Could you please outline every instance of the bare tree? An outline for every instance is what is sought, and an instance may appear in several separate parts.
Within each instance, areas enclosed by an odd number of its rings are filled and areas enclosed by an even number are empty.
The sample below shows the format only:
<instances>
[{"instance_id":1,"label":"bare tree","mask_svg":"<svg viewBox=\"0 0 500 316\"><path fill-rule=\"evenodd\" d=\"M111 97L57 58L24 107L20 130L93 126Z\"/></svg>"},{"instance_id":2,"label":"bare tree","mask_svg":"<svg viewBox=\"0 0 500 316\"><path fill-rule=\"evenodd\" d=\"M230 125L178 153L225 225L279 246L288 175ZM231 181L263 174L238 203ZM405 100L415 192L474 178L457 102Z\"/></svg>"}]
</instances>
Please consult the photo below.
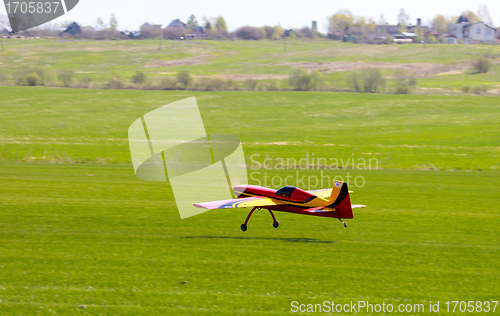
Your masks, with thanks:
<instances>
[{"instance_id":1,"label":"bare tree","mask_svg":"<svg viewBox=\"0 0 500 316\"><path fill-rule=\"evenodd\" d=\"M118 22L114 14L114 12L111 16L110 21L110 30L113 31L117 31L118 26Z\"/></svg>"},{"instance_id":2,"label":"bare tree","mask_svg":"<svg viewBox=\"0 0 500 316\"><path fill-rule=\"evenodd\" d=\"M404 9L400 9L397 19L398 19L399 31L402 32L406 32L407 30L407 26L410 20L409 16Z\"/></svg>"},{"instance_id":3,"label":"bare tree","mask_svg":"<svg viewBox=\"0 0 500 316\"><path fill-rule=\"evenodd\" d=\"M479 17L473 12L469 10L465 11L462 14L467 16L470 23L473 24L482 21L480 17Z\"/></svg>"},{"instance_id":4,"label":"bare tree","mask_svg":"<svg viewBox=\"0 0 500 316\"><path fill-rule=\"evenodd\" d=\"M102 18L98 17L100 18L97 18L96 23L96 29L100 31L103 30L107 29L107 25L105 23Z\"/></svg>"},{"instance_id":5,"label":"bare tree","mask_svg":"<svg viewBox=\"0 0 500 316\"><path fill-rule=\"evenodd\" d=\"M483 4L484 5L479 5L477 11L477 15L482 21L491 26L493 26L493 21L489 12L487 5Z\"/></svg>"},{"instance_id":6,"label":"bare tree","mask_svg":"<svg viewBox=\"0 0 500 316\"><path fill-rule=\"evenodd\" d=\"M379 18L378 23L379 25L383 25L387 23L387 22L383 13L381 13Z\"/></svg>"},{"instance_id":7,"label":"bare tree","mask_svg":"<svg viewBox=\"0 0 500 316\"><path fill-rule=\"evenodd\" d=\"M432 27L438 34L442 34L446 32L448 29L448 22L445 16L441 15L436 15L434 19L432 21Z\"/></svg>"}]
</instances>

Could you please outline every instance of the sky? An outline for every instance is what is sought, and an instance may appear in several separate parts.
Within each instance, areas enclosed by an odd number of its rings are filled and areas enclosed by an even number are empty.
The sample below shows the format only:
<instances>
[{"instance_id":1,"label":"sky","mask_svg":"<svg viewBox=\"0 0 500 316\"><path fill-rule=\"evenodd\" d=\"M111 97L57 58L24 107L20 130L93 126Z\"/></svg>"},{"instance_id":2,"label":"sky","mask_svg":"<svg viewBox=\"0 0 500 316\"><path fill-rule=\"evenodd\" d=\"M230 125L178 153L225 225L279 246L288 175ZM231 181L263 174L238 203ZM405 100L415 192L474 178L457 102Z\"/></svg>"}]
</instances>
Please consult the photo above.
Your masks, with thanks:
<instances>
[{"instance_id":1,"label":"sky","mask_svg":"<svg viewBox=\"0 0 500 316\"><path fill-rule=\"evenodd\" d=\"M348 9L355 15L371 17L378 21L381 14L384 14L386 21L392 24L397 22L397 16L400 9L405 9L411 20L412 25L416 23L416 18L422 18L423 23L430 22L436 14L442 14L446 16L457 16L467 9L476 12L479 5L484 4L488 6L495 27L500 25L500 1L496 0L472 1L446 1L424 0L403 2L392 0L317 0L313 2L292 0L253 0L249 1L241 0L143 0L139 1L121 0L80 0L77 6L65 15L58 18L53 22L75 21L83 25L90 25L95 26L97 18L101 17L107 24L113 12L119 23L119 30L136 30L145 22L151 22L165 26L172 20L178 18L185 23L190 15L194 14L200 23L203 16L209 17L224 16L230 31L246 25L257 26L272 25L280 25L285 28L299 28L305 26L310 26L313 20L318 21L318 31L326 32L326 18L340 9ZM0 5L0 12L5 14L5 7Z\"/></svg>"}]
</instances>

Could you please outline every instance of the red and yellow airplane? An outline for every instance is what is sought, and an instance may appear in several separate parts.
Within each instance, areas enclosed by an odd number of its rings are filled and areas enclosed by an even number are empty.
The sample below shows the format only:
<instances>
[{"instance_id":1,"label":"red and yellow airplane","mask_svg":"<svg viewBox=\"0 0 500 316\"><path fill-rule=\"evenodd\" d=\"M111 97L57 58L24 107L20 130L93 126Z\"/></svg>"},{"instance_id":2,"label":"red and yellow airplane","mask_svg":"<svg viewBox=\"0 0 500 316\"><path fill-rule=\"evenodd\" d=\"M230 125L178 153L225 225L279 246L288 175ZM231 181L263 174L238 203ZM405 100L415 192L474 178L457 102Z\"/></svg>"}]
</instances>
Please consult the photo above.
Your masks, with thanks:
<instances>
[{"instance_id":1,"label":"red and yellow airplane","mask_svg":"<svg viewBox=\"0 0 500 316\"><path fill-rule=\"evenodd\" d=\"M235 193L238 198L236 199L199 203L194 204L195 207L209 209L243 208L252 207L252 208L245 221L241 226L242 231L246 231L248 222L251 216L256 209L267 209L270 213L273 219L273 227L277 228L279 224L272 211L277 211L316 216L338 218L347 228L347 224L341 219L349 219L353 218L352 208L357 208L366 207L363 205L351 205L349 191L346 183L341 181L335 181L333 188L307 191L291 186L286 186L276 190L264 187L252 185L239 185L233 188Z\"/></svg>"}]
</instances>

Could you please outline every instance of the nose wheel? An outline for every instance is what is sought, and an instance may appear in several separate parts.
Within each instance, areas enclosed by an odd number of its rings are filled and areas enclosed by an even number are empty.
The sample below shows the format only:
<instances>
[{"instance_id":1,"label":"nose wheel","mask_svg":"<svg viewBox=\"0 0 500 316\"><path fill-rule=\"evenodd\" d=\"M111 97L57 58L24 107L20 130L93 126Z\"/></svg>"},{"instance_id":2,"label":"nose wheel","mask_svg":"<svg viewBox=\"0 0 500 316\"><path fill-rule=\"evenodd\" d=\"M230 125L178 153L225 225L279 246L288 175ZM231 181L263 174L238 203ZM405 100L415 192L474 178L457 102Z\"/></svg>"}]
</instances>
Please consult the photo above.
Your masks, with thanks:
<instances>
[{"instance_id":1,"label":"nose wheel","mask_svg":"<svg viewBox=\"0 0 500 316\"><path fill-rule=\"evenodd\" d=\"M258 207L254 207L250 212L247 217L244 224L241 225L241 230L243 231L247 231L248 228L247 225L250 218L253 213L257 208ZM273 219L273 224L272 224L274 228L278 228L279 227L279 223L276 219L272 211L270 210L268 210L270 213Z\"/></svg>"}]
</instances>

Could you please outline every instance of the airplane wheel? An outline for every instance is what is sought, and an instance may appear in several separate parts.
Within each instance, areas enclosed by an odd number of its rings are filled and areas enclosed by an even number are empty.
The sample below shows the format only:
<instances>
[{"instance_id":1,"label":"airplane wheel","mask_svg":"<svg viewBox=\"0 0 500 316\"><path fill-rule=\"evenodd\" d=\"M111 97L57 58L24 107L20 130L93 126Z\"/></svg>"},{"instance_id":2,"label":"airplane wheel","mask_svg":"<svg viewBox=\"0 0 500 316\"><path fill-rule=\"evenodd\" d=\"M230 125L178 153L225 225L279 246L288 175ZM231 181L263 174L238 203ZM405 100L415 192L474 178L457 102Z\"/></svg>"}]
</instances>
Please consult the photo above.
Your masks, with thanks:
<instances>
[{"instance_id":1,"label":"airplane wheel","mask_svg":"<svg viewBox=\"0 0 500 316\"><path fill-rule=\"evenodd\" d=\"M273 226L274 228L278 228L279 227L279 223L280 222L277 221L273 222Z\"/></svg>"},{"instance_id":2,"label":"airplane wheel","mask_svg":"<svg viewBox=\"0 0 500 316\"><path fill-rule=\"evenodd\" d=\"M247 225L246 224L242 224L241 226L241 230L244 231L248 230L247 229Z\"/></svg>"}]
</instances>

